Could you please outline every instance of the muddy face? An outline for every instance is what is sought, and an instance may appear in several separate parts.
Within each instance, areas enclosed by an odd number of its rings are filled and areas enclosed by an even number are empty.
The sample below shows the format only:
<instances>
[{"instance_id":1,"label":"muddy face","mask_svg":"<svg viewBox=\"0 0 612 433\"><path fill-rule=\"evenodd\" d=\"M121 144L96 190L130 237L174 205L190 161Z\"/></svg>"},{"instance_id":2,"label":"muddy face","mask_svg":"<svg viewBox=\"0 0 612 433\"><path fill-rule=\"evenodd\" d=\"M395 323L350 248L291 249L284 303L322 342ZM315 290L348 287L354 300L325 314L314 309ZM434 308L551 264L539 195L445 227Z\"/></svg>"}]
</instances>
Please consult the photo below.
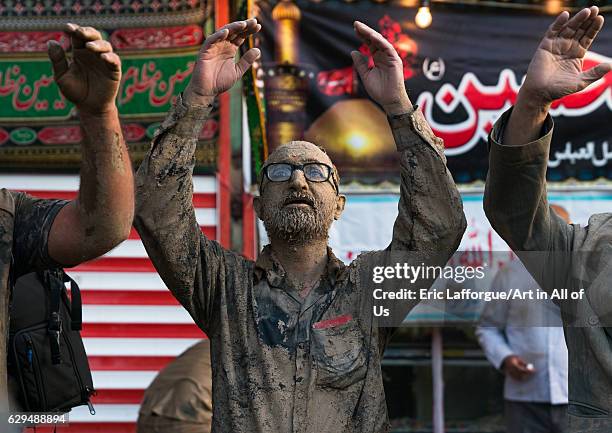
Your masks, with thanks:
<instances>
[{"instance_id":1,"label":"muddy face","mask_svg":"<svg viewBox=\"0 0 612 433\"><path fill-rule=\"evenodd\" d=\"M258 215L262 220L270 238L297 243L303 243L318 239L327 239L329 229L333 220L338 218L344 206L344 197L337 194L332 177L326 182L311 182L307 180L301 170L295 170L289 180L284 182L272 182L267 179L263 179L261 195L254 205ZM274 151L269 157L265 164L284 162L295 164L303 164L309 162L321 162L333 167L330 158L314 144L302 141L294 141L281 146Z\"/></svg>"}]
</instances>

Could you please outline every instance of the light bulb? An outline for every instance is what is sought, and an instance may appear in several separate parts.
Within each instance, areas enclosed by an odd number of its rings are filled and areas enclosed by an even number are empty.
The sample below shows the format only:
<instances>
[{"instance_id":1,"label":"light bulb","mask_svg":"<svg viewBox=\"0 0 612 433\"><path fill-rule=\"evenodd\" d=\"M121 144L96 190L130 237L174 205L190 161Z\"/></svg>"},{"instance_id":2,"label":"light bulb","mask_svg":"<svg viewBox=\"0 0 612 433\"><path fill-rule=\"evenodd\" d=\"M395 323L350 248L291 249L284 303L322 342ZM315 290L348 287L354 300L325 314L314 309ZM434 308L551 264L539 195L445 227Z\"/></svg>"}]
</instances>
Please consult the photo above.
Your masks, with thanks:
<instances>
[{"instance_id":1,"label":"light bulb","mask_svg":"<svg viewBox=\"0 0 612 433\"><path fill-rule=\"evenodd\" d=\"M432 16L429 7L424 6L419 8L417 13L415 17L415 21L416 25L420 28L426 28L431 25L432 20Z\"/></svg>"},{"instance_id":2,"label":"light bulb","mask_svg":"<svg viewBox=\"0 0 612 433\"><path fill-rule=\"evenodd\" d=\"M546 13L556 15L560 13L563 9L563 1L561 0L548 0L545 4L545 9Z\"/></svg>"}]
</instances>

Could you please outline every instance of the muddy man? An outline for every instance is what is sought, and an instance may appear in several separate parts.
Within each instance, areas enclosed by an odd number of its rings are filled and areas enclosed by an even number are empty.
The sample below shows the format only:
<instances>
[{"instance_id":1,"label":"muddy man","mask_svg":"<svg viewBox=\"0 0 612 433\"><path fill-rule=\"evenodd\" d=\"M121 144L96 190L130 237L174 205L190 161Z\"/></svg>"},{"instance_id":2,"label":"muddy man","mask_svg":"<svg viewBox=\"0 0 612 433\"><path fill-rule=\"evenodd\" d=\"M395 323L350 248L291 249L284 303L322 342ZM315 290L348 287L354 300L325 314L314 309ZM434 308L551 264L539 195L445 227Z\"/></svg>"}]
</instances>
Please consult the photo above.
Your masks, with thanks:
<instances>
[{"instance_id":1,"label":"muddy man","mask_svg":"<svg viewBox=\"0 0 612 433\"><path fill-rule=\"evenodd\" d=\"M582 299L559 301L569 356L569 433L612 433L612 226L612 213L592 214L586 227L569 224L551 210L547 200L546 173L554 122L548 113L553 101L580 91L610 72L612 64L604 62L583 72L583 59L605 21L595 6L580 11L571 18L568 12L561 13L548 29L531 61L524 83L519 92L515 105L498 120L490 136L490 167L486 184L484 209L493 227L516 252L540 286L547 291L563 289L576 295L586 293Z\"/></svg>"},{"instance_id":2,"label":"muddy man","mask_svg":"<svg viewBox=\"0 0 612 433\"><path fill-rule=\"evenodd\" d=\"M190 84L156 134L149 153L137 173L137 214L135 225L152 260L167 286L210 338L213 375L213 433L229 432L302 433L385 432L389 426L381 373L381 356L395 328L379 326L371 308L364 307L373 297L359 279L360 268L368 261L361 256L346 267L327 246L329 226L342 215L346 199L339 191L339 175L329 156L315 144L296 140L278 147L265 162L261 175L260 194L254 204L258 216L263 219L270 241L254 263L206 238L198 226L192 204L192 174L197 137L211 110L214 97L230 88L261 54L256 47L247 51L237 63L234 59L240 45L262 27L253 19L228 24L206 39L198 57ZM443 142L434 135L420 112L412 106L404 86L401 60L391 44L381 35L361 22L354 22L356 35L369 46L374 65L369 67L368 58L355 51L350 54L369 96L386 111L399 153L401 176L401 195L391 243L386 251L417 251L419 258L436 257L436 264L443 264L456 249L466 227L460 196L445 163Z\"/></svg>"}]
</instances>

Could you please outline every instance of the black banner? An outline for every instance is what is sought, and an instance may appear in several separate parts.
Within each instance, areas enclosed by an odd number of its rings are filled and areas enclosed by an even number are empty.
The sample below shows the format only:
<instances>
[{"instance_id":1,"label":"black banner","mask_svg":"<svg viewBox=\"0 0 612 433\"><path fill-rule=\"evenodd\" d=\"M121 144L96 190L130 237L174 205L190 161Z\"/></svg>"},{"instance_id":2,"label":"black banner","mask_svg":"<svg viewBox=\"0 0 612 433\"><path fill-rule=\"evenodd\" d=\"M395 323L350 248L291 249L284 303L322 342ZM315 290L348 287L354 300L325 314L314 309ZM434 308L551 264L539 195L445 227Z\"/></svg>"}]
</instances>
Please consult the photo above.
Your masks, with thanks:
<instances>
[{"instance_id":1,"label":"black banner","mask_svg":"<svg viewBox=\"0 0 612 433\"><path fill-rule=\"evenodd\" d=\"M268 151L287 140L304 138L325 147L340 170L344 182L354 180L361 183L376 184L387 180L398 181L395 147L383 111L368 99L353 67L350 52L357 49L367 55L369 50L355 37L352 22L359 19L383 34L396 48L404 63L404 75L411 100L419 105L436 134L445 140L449 166L458 184L485 180L488 164L486 137L496 119L513 103L531 57L553 17L532 12L434 6L432 25L423 30L415 25L416 9L363 1L352 3L330 0L318 3L307 1L255 2L255 11L263 27L256 41L263 54L256 76L264 83ZM612 180L612 145L607 144L612 137L612 73L579 94L557 101L552 110L555 130L548 175L551 182L602 180ZM603 29L585 59L585 70L601 62L612 62L612 26Z\"/></svg>"}]
</instances>

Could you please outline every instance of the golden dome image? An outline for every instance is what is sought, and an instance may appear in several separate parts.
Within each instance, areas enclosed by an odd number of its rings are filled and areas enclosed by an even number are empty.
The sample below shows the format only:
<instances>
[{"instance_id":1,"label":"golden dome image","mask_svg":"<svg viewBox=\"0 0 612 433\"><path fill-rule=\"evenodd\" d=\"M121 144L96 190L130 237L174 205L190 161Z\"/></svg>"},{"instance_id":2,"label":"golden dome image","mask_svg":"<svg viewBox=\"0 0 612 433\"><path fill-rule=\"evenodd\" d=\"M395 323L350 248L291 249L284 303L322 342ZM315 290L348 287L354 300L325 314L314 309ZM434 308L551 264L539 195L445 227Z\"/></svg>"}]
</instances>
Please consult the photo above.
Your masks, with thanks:
<instances>
[{"instance_id":1,"label":"golden dome image","mask_svg":"<svg viewBox=\"0 0 612 433\"><path fill-rule=\"evenodd\" d=\"M273 8L272 12L272 16L273 20L277 21L284 20L292 20L299 21L301 18L301 11L293 1L287 0L282 0Z\"/></svg>"},{"instance_id":2,"label":"golden dome image","mask_svg":"<svg viewBox=\"0 0 612 433\"><path fill-rule=\"evenodd\" d=\"M324 147L331 158L338 167L341 175L347 170L354 173L358 172L362 169L369 172L396 169L397 154L396 147L385 113L368 99L351 99L337 102L314 121L304 135L304 139Z\"/></svg>"}]
</instances>

